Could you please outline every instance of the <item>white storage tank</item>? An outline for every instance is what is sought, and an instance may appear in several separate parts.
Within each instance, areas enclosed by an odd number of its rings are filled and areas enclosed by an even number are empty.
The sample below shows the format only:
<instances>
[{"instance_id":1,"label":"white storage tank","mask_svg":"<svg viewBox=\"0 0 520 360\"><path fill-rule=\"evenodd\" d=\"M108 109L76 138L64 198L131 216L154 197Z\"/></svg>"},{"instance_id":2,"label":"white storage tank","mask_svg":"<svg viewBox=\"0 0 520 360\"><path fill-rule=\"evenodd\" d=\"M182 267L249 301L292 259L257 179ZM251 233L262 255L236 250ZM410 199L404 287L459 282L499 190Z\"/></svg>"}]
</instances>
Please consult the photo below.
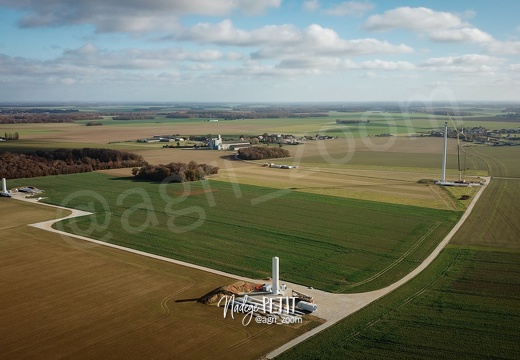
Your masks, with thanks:
<instances>
[{"instance_id":1,"label":"white storage tank","mask_svg":"<svg viewBox=\"0 0 520 360\"><path fill-rule=\"evenodd\" d=\"M317 305L315 304L304 301L300 301L297 305L298 308L306 311L313 312L317 310Z\"/></svg>"},{"instance_id":2,"label":"white storage tank","mask_svg":"<svg viewBox=\"0 0 520 360\"><path fill-rule=\"evenodd\" d=\"M274 296L275 295L279 294L279 258L277 257L273 257L272 260L272 287L271 292Z\"/></svg>"}]
</instances>

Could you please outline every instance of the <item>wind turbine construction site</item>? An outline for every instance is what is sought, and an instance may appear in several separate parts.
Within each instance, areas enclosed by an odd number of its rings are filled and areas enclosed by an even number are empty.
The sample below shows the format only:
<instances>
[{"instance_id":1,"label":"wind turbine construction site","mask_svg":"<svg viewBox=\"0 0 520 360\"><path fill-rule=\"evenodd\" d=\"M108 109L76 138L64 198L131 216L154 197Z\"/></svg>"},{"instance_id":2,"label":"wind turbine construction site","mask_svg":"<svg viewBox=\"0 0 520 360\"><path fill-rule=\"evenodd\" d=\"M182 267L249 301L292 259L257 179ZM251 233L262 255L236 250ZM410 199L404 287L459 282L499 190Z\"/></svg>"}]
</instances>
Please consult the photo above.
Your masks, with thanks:
<instances>
[{"instance_id":1,"label":"wind turbine construction site","mask_svg":"<svg viewBox=\"0 0 520 360\"><path fill-rule=\"evenodd\" d=\"M443 139L443 148L442 167L441 180L434 181L437 184L443 186L456 186L460 187L477 186L485 185L482 181L478 182L466 182L465 178L466 166L466 152L460 144L460 133L456 126L454 126L457 134L457 160L459 176L457 181L449 181L446 179L447 157L448 135L448 124L447 120L444 124ZM461 167L460 152L462 148L464 155L464 159L463 164ZM453 121L448 113L448 117L453 124Z\"/></svg>"}]
</instances>

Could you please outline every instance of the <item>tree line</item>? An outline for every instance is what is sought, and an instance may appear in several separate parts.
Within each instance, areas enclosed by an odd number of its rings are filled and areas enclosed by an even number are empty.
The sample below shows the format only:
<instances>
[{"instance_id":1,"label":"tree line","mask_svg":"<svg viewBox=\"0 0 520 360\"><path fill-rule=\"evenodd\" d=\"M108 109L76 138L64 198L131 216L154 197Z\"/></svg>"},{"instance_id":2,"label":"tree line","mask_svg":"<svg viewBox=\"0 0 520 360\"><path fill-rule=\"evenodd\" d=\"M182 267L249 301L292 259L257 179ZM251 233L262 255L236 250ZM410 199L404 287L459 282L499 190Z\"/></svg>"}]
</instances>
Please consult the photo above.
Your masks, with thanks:
<instances>
[{"instance_id":1,"label":"tree line","mask_svg":"<svg viewBox=\"0 0 520 360\"><path fill-rule=\"evenodd\" d=\"M82 149L59 149L52 151L46 151L40 150L30 153L15 153L5 152L0 155L0 176L11 179L18 178L26 178L42 176L79 173L99 170L130 167L140 166L145 163L142 157L136 154L108 149L86 148Z\"/></svg>"},{"instance_id":2,"label":"tree line","mask_svg":"<svg viewBox=\"0 0 520 360\"><path fill-rule=\"evenodd\" d=\"M4 139L7 140L19 140L19 133L17 132L13 133L9 133L5 132L4 135Z\"/></svg>"},{"instance_id":3,"label":"tree line","mask_svg":"<svg viewBox=\"0 0 520 360\"><path fill-rule=\"evenodd\" d=\"M290 156L290 152L284 148L278 147L254 146L246 148L240 148L238 151L238 158L245 160L257 160L273 158L281 158Z\"/></svg>"},{"instance_id":4,"label":"tree line","mask_svg":"<svg viewBox=\"0 0 520 360\"><path fill-rule=\"evenodd\" d=\"M80 111L77 109L53 109L45 107L43 108L5 108L0 110L1 113L6 114L41 114L45 113L62 114L73 113L77 113Z\"/></svg>"},{"instance_id":5,"label":"tree line","mask_svg":"<svg viewBox=\"0 0 520 360\"><path fill-rule=\"evenodd\" d=\"M188 163L174 162L167 164L154 165L148 164L144 165L140 168L136 168L132 169L132 173L136 178L157 181L161 181L168 178L173 182L177 182L196 181L205 179L205 176L218 173L219 167L206 164L199 164L194 161Z\"/></svg>"},{"instance_id":6,"label":"tree line","mask_svg":"<svg viewBox=\"0 0 520 360\"><path fill-rule=\"evenodd\" d=\"M98 120L103 118L97 114L87 113L77 113L55 114L34 114L12 114L0 115L0 124L8 124L31 123L68 123L80 120Z\"/></svg>"},{"instance_id":7,"label":"tree line","mask_svg":"<svg viewBox=\"0 0 520 360\"><path fill-rule=\"evenodd\" d=\"M137 114L133 113L135 114L127 114L115 116L112 116L112 119L115 120L150 120L155 119L155 115L153 114Z\"/></svg>"},{"instance_id":8,"label":"tree line","mask_svg":"<svg viewBox=\"0 0 520 360\"><path fill-rule=\"evenodd\" d=\"M353 124L366 123L370 123L370 120L345 120L337 119L336 122L338 124Z\"/></svg>"},{"instance_id":9,"label":"tree line","mask_svg":"<svg viewBox=\"0 0 520 360\"><path fill-rule=\"evenodd\" d=\"M256 110L235 110L231 111L205 110L184 110L163 114L167 118L176 118L180 119L187 118L216 118L228 120L247 119L272 118L297 118L320 117L326 117L329 115L323 112L307 111L296 111L281 109L260 109Z\"/></svg>"}]
</instances>

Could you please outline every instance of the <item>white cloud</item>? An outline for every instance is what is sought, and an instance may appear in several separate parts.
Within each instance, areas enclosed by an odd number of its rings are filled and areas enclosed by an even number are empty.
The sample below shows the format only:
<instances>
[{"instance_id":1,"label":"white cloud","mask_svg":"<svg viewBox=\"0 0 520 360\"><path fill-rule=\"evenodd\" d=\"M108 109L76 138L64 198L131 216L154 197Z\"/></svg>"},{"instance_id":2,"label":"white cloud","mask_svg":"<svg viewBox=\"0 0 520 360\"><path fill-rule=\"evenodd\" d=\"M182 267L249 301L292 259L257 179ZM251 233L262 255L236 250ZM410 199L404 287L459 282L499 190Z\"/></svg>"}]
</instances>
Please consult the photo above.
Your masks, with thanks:
<instances>
[{"instance_id":1,"label":"white cloud","mask_svg":"<svg viewBox=\"0 0 520 360\"><path fill-rule=\"evenodd\" d=\"M137 18L132 14L119 14L116 16L111 16L104 14L97 15L95 18L79 20L78 23L90 23L95 25L97 33L109 33L120 32L136 34L158 31L171 31L177 29L179 26L178 19L174 16L167 13L157 14L143 15Z\"/></svg>"},{"instance_id":2,"label":"white cloud","mask_svg":"<svg viewBox=\"0 0 520 360\"><path fill-rule=\"evenodd\" d=\"M371 71L368 71L361 76L363 78L372 79L376 79L378 77L376 73Z\"/></svg>"},{"instance_id":3,"label":"white cloud","mask_svg":"<svg viewBox=\"0 0 520 360\"><path fill-rule=\"evenodd\" d=\"M252 14L260 14L264 12L270 8L277 8L281 6L282 0L228 0L231 4L230 11L238 9L245 13ZM205 0L208 2L214 3L218 3L217 8L221 4L220 0L217 2L213 0Z\"/></svg>"},{"instance_id":4,"label":"white cloud","mask_svg":"<svg viewBox=\"0 0 520 360\"><path fill-rule=\"evenodd\" d=\"M278 8L281 4L281 0L179 0L173 1L155 0L139 1L117 0L82 0L68 1L46 0L0 0L0 5L21 10L27 13L19 22L22 27L60 26L74 24L91 24L96 27L96 32L141 32L170 30L177 25L177 18L184 15L225 16L237 11L246 14L260 14L271 8Z\"/></svg>"},{"instance_id":5,"label":"white cloud","mask_svg":"<svg viewBox=\"0 0 520 360\"><path fill-rule=\"evenodd\" d=\"M313 24L302 30L292 25L272 25L248 31L235 28L230 20L225 20L217 24L202 23L189 28L184 29L164 38L164 40L177 40L190 41L205 44L252 47L261 47L251 55L256 59L267 58L284 58L296 56L349 55L361 55L379 53L413 53L413 48L403 44L395 45L388 42L369 38L349 40L342 39L337 32L329 28L325 28L317 24Z\"/></svg>"},{"instance_id":6,"label":"white cloud","mask_svg":"<svg viewBox=\"0 0 520 360\"><path fill-rule=\"evenodd\" d=\"M520 54L520 41L493 41L485 45L485 49L487 53L492 54Z\"/></svg>"},{"instance_id":7,"label":"white cloud","mask_svg":"<svg viewBox=\"0 0 520 360\"><path fill-rule=\"evenodd\" d=\"M249 79L258 78L292 78L302 76L316 76L321 75L324 71L314 67L298 66L285 66L281 65L277 66L268 66L256 61L249 61L238 67L223 69L219 75L228 79L240 79L241 81L245 78Z\"/></svg>"},{"instance_id":8,"label":"white cloud","mask_svg":"<svg viewBox=\"0 0 520 360\"><path fill-rule=\"evenodd\" d=\"M65 78L61 78L59 81L63 84L65 85L69 85L76 84L77 83L77 79L69 77Z\"/></svg>"},{"instance_id":9,"label":"white cloud","mask_svg":"<svg viewBox=\"0 0 520 360\"><path fill-rule=\"evenodd\" d=\"M2 54L0 54L0 74L5 75L21 75L26 74L37 73L41 67L41 63L34 61L29 60L21 57L13 57Z\"/></svg>"},{"instance_id":10,"label":"white cloud","mask_svg":"<svg viewBox=\"0 0 520 360\"><path fill-rule=\"evenodd\" d=\"M143 54L138 50L128 50L120 52L101 50L91 44L87 44L78 49L66 50L62 56L53 61L54 64L73 64L77 66L86 67L110 69L140 69L163 68L167 66L170 62L167 60L159 58L147 58L147 56L140 56Z\"/></svg>"},{"instance_id":11,"label":"white cloud","mask_svg":"<svg viewBox=\"0 0 520 360\"><path fill-rule=\"evenodd\" d=\"M286 78L294 80L295 78L303 76L323 76L334 77L338 76L340 72L356 70L371 70L375 75L375 71L390 71L407 70L416 69L413 64L406 62L395 62L379 60L361 62L357 63L348 58L344 59L337 57L305 57L303 58L293 58L280 61L280 63L274 66L264 64L260 61L252 60L244 62L241 67L235 67L222 70L220 74L227 76L234 77L246 76L253 77L258 76L263 77Z\"/></svg>"},{"instance_id":12,"label":"white cloud","mask_svg":"<svg viewBox=\"0 0 520 360\"><path fill-rule=\"evenodd\" d=\"M381 70L388 70L392 71L397 70L411 70L415 69L415 65L409 62L403 61L385 61L377 59L373 60L365 61L360 63L360 68L364 69Z\"/></svg>"},{"instance_id":13,"label":"white cloud","mask_svg":"<svg viewBox=\"0 0 520 360\"><path fill-rule=\"evenodd\" d=\"M432 40L440 42L461 42L482 43L489 42L494 39L488 34L478 29L466 27L467 28L453 29L447 29L433 30L429 32L429 35Z\"/></svg>"},{"instance_id":14,"label":"white cloud","mask_svg":"<svg viewBox=\"0 0 520 360\"><path fill-rule=\"evenodd\" d=\"M198 73L219 70L215 63L223 61L230 61L234 62L245 59L240 55L235 53L225 54L219 51L210 49L195 52L180 48L158 49L153 50L129 49L118 51L112 51L98 48L90 43L79 48L67 50L60 56L51 60L33 60L20 57L12 57L0 54L0 74L4 77L4 81L11 79L29 79L35 82L47 82L58 84L70 85L81 82L104 81L117 78L124 82L125 77L130 81L136 81L141 78L155 77L158 71L165 73L174 73L184 70L197 71Z\"/></svg>"},{"instance_id":15,"label":"white cloud","mask_svg":"<svg viewBox=\"0 0 520 360\"><path fill-rule=\"evenodd\" d=\"M331 7L324 11L326 14L334 16L348 16L346 15L355 16L362 16L366 12L374 8L374 5L366 2L345 1Z\"/></svg>"},{"instance_id":16,"label":"white cloud","mask_svg":"<svg viewBox=\"0 0 520 360\"><path fill-rule=\"evenodd\" d=\"M416 8L408 7L402 7L387 11L381 15L373 15L368 18L363 25L365 29L375 31L386 31L396 29L404 29L418 32L427 36L433 41L442 42L465 42L482 43L489 42L493 40L492 36L474 27L470 24L461 20L459 16L452 13L435 11L428 8L420 7Z\"/></svg>"},{"instance_id":17,"label":"white cloud","mask_svg":"<svg viewBox=\"0 0 520 360\"><path fill-rule=\"evenodd\" d=\"M312 68L325 70L329 70L336 69L340 67L342 63L341 59L334 57L315 57L311 58L303 58L282 60L276 68L291 69L312 69Z\"/></svg>"},{"instance_id":18,"label":"white cloud","mask_svg":"<svg viewBox=\"0 0 520 360\"><path fill-rule=\"evenodd\" d=\"M410 53L414 52L413 48L403 44L397 45L393 45L386 41L381 41L376 39L366 38L367 39L350 40L345 43L346 47L345 52L357 55L362 55L380 53L397 54L401 54Z\"/></svg>"},{"instance_id":19,"label":"white cloud","mask_svg":"<svg viewBox=\"0 0 520 360\"><path fill-rule=\"evenodd\" d=\"M302 58L286 60L281 61L277 68L283 68L306 69L314 68L319 71L328 72L342 70L377 70L386 71L409 70L415 69L415 65L411 63L403 61L386 61L377 59L375 60L364 61L357 63L349 59L343 59L336 57L317 57L313 58Z\"/></svg>"},{"instance_id":20,"label":"white cloud","mask_svg":"<svg viewBox=\"0 0 520 360\"><path fill-rule=\"evenodd\" d=\"M13 89L17 88L18 97L32 91L34 99L51 93L47 88L62 91L57 95L96 98L105 90L107 98L134 96L138 98L165 98L220 99L247 96L273 97L272 89L280 87L280 99L289 97L311 99L304 88L311 85L324 94L332 83L339 90L335 94L344 94L341 89L349 88L357 96L355 89L366 88L365 97L398 97L414 85L428 83L433 86L448 84L467 98L474 94L496 98L504 95L512 98L520 81L520 63L512 56L501 58L501 54L513 55L520 54L520 41L512 35L500 41L470 23L473 12L457 13L436 11L422 7L401 7L367 18L363 25L365 29L375 31L408 30L418 35L417 49L428 47L428 56L423 52L417 57L405 56L416 51L406 44L393 42L391 34L380 33L371 38L351 38L357 22L340 21L323 15L354 16L373 10L370 0L328 2L317 0L294 2L271 17L257 18L242 27L231 21L238 16L263 12L280 6L282 0L148 0L0 0L0 9L18 8L24 27L66 26L63 36L52 40L63 45L51 49L52 42L24 43L22 50L4 44L5 55L0 54L0 95L14 99ZM85 32L83 26L78 34L71 25L92 25L97 32L126 32L147 37L122 37L118 35L88 36L90 42L78 47L77 42ZM301 27L295 22L305 9L320 14L315 18L328 22ZM467 50L476 46L446 46L432 42L480 44L480 50ZM203 95L199 92L209 80L219 84ZM185 22L179 20L186 15L194 15ZM29 35L40 29L22 30ZM278 22L282 14L289 23ZM114 46L109 45L114 39L122 41ZM483 85L495 85L492 92ZM15 53L33 57L15 57ZM74 47L63 51L64 46Z\"/></svg>"},{"instance_id":21,"label":"white cloud","mask_svg":"<svg viewBox=\"0 0 520 360\"><path fill-rule=\"evenodd\" d=\"M380 60L365 61L357 64L344 56L389 52L394 53L409 52L413 50L403 45L395 45L373 39L344 40L334 31L315 24L301 30L291 26L268 26L257 30L247 31L235 29L229 24L224 24L225 31L212 33L216 38L207 39L206 34L195 32L190 35L203 34L203 40L238 45L259 45L260 49L253 57L232 51L228 53L211 48L194 51L178 47L157 49L147 49L131 48L117 50L99 47L92 43L88 43L78 48L64 50L61 55L49 60L33 60L25 58L0 55L0 73L3 77L3 82L9 81L14 83L17 79L33 83L73 86L77 84L113 82L120 84L127 82L134 84L142 80L144 85L156 82L166 82L168 78L176 78L182 75L184 80L200 77L203 73L205 78L234 79L241 74L247 76L286 78L305 76L332 75L339 71L362 69L377 70L408 70L413 68L412 64L402 61L393 62Z\"/></svg>"},{"instance_id":22,"label":"white cloud","mask_svg":"<svg viewBox=\"0 0 520 360\"><path fill-rule=\"evenodd\" d=\"M440 12L434 11L428 8L421 7L417 8L407 7L401 7L395 9L386 11L383 15L372 15L365 21L364 26L366 29L380 31L395 29L424 30L433 30L441 28L452 28L461 27L465 25L459 17L448 12Z\"/></svg>"},{"instance_id":23,"label":"white cloud","mask_svg":"<svg viewBox=\"0 0 520 360\"><path fill-rule=\"evenodd\" d=\"M494 72L498 70L500 65L504 62L504 60L496 57L476 54L469 54L465 55L452 57L453 56L445 57L431 58L419 64L423 68L434 71L465 73L480 73L485 74Z\"/></svg>"},{"instance_id":24,"label":"white cloud","mask_svg":"<svg viewBox=\"0 0 520 360\"><path fill-rule=\"evenodd\" d=\"M327 15L334 16L362 16L366 12L374 8L374 5L368 2L349 1L346 1L333 5L323 10L322 12ZM322 8L322 3L318 0L305 0L302 5L303 10L312 12L316 12Z\"/></svg>"},{"instance_id":25,"label":"white cloud","mask_svg":"<svg viewBox=\"0 0 520 360\"><path fill-rule=\"evenodd\" d=\"M105 78L110 71L101 68L65 63L61 63L58 61L40 61L17 57L12 57L5 55L0 55L0 74L2 74L2 82L7 82L11 81L18 82L45 83L52 82L50 83L72 84L83 80L98 79Z\"/></svg>"},{"instance_id":26,"label":"white cloud","mask_svg":"<svg viewBox=\"0 0 520 360\"><path fill-rule=\"evenodd\" d=\"M192 41L200 43L237 46L252 46L270 43L289 43L301 40L301 31L292 25L279 25L281 26L270 25L251 31L247 31L235 28L230 20L225 20L216 24L204 23L200 23L190 28L185 28L180 30L173 34L163 38L165 40L173 40Z\"/></svg>"},{"instance_id":27,"label":"white cloud","mask_svg":"<svg viewBox=\"0 0 520 360\"><path fill-rule=\"evenodd\" d=\"M309 11L315 11L319 9L321 5L319 0L307 0L303 2L302 6L304 10Z\"/></svg>"}]
</instances>

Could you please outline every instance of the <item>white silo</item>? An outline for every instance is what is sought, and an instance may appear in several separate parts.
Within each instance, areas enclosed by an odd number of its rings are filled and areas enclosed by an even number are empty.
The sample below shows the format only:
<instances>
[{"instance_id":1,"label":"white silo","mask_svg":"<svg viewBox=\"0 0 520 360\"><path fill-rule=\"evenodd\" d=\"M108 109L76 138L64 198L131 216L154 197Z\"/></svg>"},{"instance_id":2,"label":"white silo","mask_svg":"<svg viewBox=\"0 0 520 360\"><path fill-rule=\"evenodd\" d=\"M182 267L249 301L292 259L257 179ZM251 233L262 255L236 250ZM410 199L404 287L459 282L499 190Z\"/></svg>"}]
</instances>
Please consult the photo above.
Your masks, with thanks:
<instances>
[{"instance_id":1,"label":"white silo","mask_svg":"<svg viewBox=\"0 0 520 360\"><path fill-rule=\"evenodd\" d=\"M7 194L6 178L5 180L5 178L2 178L2 194Z\"/></svg>"},{"instance_id":2,"label":"white silo","mask_svg":"<svg viewBox=\"0 0 520 360\"><path fill-rule=\"evenodd\" d=\"M277 295L279 292L279 258L277 257L273 257L272 260L272 288L271 290L272 294Z\"/></svg>"}]
</instances>

